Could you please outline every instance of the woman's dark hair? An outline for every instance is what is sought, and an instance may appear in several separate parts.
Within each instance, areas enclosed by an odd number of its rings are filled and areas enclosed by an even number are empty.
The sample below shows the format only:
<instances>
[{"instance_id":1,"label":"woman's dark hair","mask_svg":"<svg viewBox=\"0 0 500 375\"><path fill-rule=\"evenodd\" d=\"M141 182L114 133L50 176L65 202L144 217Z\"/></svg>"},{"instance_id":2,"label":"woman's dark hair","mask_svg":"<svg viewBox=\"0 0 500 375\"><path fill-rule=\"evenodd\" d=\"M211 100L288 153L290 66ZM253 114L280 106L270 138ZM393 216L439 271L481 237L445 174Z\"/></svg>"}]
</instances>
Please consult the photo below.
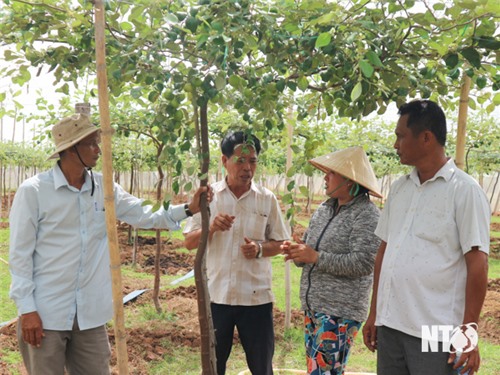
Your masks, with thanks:
<instances>
[{"instance_id":1,"label":"woman's dark hair","mask_svg":"<svg viewBox=\"0 0 500 375\"><path fill-rule=\"evenodd\" d=\"M356 196L364 194L369 194L369 189L361 185L359 185L359 190L357 195Z\"/></svg>"},{"instance_id":2,"label":"woman's dark hair","mask_svg":"<svg viewBox=\"0 0 500 375\"><path fill-rule=\"evenodd\" d=\"M442 146L445 146L447 130L445 114L438 104L430 100L415 100L400 106L398 114L401 116L409 114L408 115L407 127L411 129L414 136L416 136L423 131L427 130L431 131Z\"/></svg>"},{"instance_id":3,"label":"woman's dark hair","mask_svg":"<svg viewBox=\"0 0 500 375\"><path fill-rule=\"evenodd\" d=\"M235 131L229 133L225 136L221 142L221 150L223 154L227 157L231 157L233 155L235 146L243 144L250 146L254 148L257 155L259 155L261 148L260 140L254 135L248 132L244 131Z\"/></svg>"}]
</instances>

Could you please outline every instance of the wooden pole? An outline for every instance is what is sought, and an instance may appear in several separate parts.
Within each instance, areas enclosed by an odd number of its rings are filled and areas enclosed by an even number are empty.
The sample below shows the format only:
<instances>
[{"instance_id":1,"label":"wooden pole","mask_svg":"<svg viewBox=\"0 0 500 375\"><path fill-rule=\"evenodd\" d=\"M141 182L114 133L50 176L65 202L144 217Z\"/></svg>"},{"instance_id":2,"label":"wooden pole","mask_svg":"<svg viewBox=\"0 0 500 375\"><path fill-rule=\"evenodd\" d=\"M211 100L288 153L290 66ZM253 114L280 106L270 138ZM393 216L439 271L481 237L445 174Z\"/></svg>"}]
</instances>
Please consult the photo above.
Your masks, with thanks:
<instances>
[{"instance_id":1,"label":"wooden pole","mask_svg":"<svg viewBox=\"0 0 500 375\"><path fill-rule=\"evenodd\" d=\"M465 162L465 153L466 133L467 119L469 99L469 95L471 84L471 78L464 72L462 85L461 88L459 108L458 117L457 137L455 159L456 164L458 168L464 170Z\"/></svg>"},{"instance_id":2,"label":"wooden pole","mask_svg":"<svg viewBox=\"0 0 500 375\"><path fill-rule=\"evenodd\" d=\"M114 313L114 324L118 373L121 375L128 375L128 360L124 322L121 271L120 267L121 263L118 245L118 238L116 224L116 215L114 201L112 166L111 139L113 132L110 123L108 89L106 70L105 39L105 13L102 0L94 0L95 12L96 67L98 83L98 92L102 142L103 177L104 189L104 201L110 258Z\"/></svg>"},{"instance_id":3,"label":"wooden pole","mask_svg":"<svg viewBox=\"0 0 500 375\"><path fill-rule=\"evenodd\" d=\"M290 261L286 261L288 262L284 262L285 270L285 320L284 325L285 329L289 329L291 325L291 278ZM292 141L294 128L293 123L293 111L290 106L288 115L287 136L287 148L286 171L288 171L292 166L292 158L293 158L291 145ZM288 177L285 185L288 185L290 179ZM291 205L287 205L286 209L291 208ZM293 231L293 227L290 227L291 232Z\"/></svg>"}]
</instances>

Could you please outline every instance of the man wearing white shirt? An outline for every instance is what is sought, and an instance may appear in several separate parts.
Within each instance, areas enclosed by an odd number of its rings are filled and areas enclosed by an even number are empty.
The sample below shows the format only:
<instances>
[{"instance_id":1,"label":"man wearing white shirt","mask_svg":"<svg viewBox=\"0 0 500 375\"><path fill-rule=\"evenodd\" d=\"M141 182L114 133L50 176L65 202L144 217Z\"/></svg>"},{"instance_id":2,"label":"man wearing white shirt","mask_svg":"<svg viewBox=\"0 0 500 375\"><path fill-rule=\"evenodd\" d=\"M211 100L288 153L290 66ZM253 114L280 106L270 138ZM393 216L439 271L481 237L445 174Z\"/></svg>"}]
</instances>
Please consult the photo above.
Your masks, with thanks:
<instances>
[{"instance_id":1,"label":"man wearing white shirt","mask_svg":"<svg viewBox=\"0 0 500 375\"><path fill-rule=\"evenodd\" d=\"M238 328L239 337L246 355L248 366L252 374L265 375L272 374L272 359L274 351L273 307L271 256L281 253L280 244L290 237L288 228L282 218L278 201L272 192L252 181L258 162L258 157L261 147L258 138L241 131L227 134L221 143L222 162L227 172L227 178L211 185L215 197L209 206L212 216L209 231L209 239L206 262L211 307L216 339L217 373L221 375L225 373L227 360L231 351L234 331L234 327ZM201 215L195 215L187 221L184 231L186 248L191 249L197 248L201 234Z\"/></svg>"},{"instance_id":2,"label":"man wearing white shirt","mask_svg":"<svg viewBox=\"0 0 500 375\"><path fill-rule=\"evenodd\" d=\"M110 351L105 323L112 318L112 299L110 267L105 220L103 184L102 174L92 172L100 156L100 130L92 124L88 115L77 114L60 120L52 129L56 150L50 158L59 159L52 169L25 180L16 192L10 214L10 253L9 257L12 280L10 295L17 305L19 317L18 334L20 349L27 370L30 375L61 375L65 369L71 374L108 375ZM178 222L199 211L199 200L201 193L207 191L207 187L198 189L190 204L174 206L153 212L150 206L143 206L141 200L129 194L120 185L114 184L114 199L117 219L142 228L159 228L180 229Z\"/></svg>"},{"instance_id":3,"label":"man wearing white shirt","mask_svg":"<svg viewBox=\"0 0 500 375\"><path fill-rule=\"evenodd\" d=\"M382 240L376 259L373 292L370 314L363 330L364 342L371 351L378 350L378 373L386 375L420 374L425 375L457 374L458 369L474 374L478 369L480 363L479 348L463 353L458 360L453 352L449 353L440 338L440 350L436 352L422 350L422 333L425 327L440 326L458 327L464 324L477 324L487 288L490 208L486 195L474 179L456 167L455 163L445 155L446 123L444 112L437 104L429 100L417 100L401 106L399 110L400 118L397 125L395 147L402 164L414 166L413 172L397 180L392 186L375 232Z\"/></svg>"}]
</instances>

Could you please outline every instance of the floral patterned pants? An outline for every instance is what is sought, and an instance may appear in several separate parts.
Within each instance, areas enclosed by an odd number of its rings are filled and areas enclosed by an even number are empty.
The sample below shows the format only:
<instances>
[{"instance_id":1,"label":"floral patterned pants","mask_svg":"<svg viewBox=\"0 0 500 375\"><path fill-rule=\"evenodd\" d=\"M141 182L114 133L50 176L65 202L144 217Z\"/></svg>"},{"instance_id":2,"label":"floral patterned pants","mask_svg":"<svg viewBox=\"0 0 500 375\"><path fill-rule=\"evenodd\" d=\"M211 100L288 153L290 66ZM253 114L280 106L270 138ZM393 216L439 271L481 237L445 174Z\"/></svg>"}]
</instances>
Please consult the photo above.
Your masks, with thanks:
<instances>
[{"instance_id":1,"label":"floral patterned pants","mask_svg":"<svg viewBox=\"0 0 500 375\"><path fill-rule=\"evenodd\" d=\"M359 329L362 323L356 321L314 312L306 310L304 319L307 368L307 373L311 375L340 375L344 374L350 350Z\"/></svg>"}]
</instances>

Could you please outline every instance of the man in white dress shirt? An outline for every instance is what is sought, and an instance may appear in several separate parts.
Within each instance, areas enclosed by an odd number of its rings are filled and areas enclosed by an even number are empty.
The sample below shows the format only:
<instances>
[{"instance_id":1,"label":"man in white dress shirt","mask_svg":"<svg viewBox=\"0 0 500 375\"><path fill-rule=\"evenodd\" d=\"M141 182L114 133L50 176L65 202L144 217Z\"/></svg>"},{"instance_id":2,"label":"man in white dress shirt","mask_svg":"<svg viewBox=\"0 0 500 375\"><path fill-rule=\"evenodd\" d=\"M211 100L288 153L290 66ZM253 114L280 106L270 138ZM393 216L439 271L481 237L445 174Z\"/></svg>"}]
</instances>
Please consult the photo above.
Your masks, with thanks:
<instances>
[{"instance_id":1,"label":"man in white dress shirt","mask_svg":"<svg viewBox=\"0 0 500 375\"><path fill-rule=\"evenodd\" d=\"M376 259L373 292L370 314L363 329L364 342L371 351L378 350L378 374L397 375L415 374L428 375L457 374L459 369L470 374L477 372L480 362L479 350L477 346L471 351L464 350L459 359L453 351L463 349L458 347L449 351L445 336L438 338L439 350L423 350L427 339L422 333L445 326L460 327L465 325L476 327L487 289L487 279L489 244L490 205L482 189L475 180L457 167L445 154L446 128L445 114L437 104L429 100L416 100L401 106L399 110L400 117L395 132L396 136L395 147L402 164L414 166L413 171L397 180L392 186L375 232L382 240Z\"/></svg>"},{"instance_id":2,"label":"man in white dress shirt","mask_svg":"<svg viewBox=\"0 0 500 375\"><path fill-rule=\"evenodd\" d=\"M211 302L211 307L216 339L217 373L221 375L225 373L227 360L231 352L234 330L236 326L252 374L265 375L272 374L272 359L274 351L273 308L273 295L271 290L272 274L270 257L281 253L280 246L282 242L290 237L288 228L282 218L278 201L272 192L252 181L258 162L258 158L261 148L260 141L252 135L239 131L227 135L221 142L222 162L227 172L227 177L211 186L214 196L210 205L211 217L207 257L208 286ZM191 249L198 247L201 232L201 215L195 215L187 221L184 231L186 248Z\"/></svg>"}]
</instances>

